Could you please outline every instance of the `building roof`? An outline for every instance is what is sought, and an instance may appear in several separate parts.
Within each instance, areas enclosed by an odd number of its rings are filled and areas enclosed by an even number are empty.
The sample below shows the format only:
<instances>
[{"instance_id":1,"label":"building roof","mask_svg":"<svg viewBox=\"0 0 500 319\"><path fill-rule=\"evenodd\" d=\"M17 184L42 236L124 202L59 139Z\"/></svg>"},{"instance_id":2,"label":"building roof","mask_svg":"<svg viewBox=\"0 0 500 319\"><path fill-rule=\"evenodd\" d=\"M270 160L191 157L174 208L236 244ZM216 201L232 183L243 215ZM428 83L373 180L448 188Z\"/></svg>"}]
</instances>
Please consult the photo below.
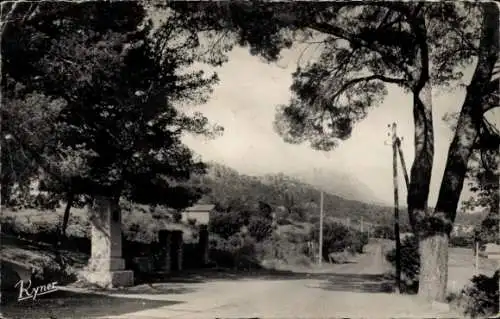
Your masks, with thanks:
<instances>
[{"instance_id":1,"label":"building roof","mask_svg":"<svg viewBox=\"0 0 500 319\"><path fill-rule=\"evenodd\" d=\"M215 206L216 205L210 204L198 204L183 210L186 212L209 212L213 210L214 210Z\"/></svg>"}]
</instances>

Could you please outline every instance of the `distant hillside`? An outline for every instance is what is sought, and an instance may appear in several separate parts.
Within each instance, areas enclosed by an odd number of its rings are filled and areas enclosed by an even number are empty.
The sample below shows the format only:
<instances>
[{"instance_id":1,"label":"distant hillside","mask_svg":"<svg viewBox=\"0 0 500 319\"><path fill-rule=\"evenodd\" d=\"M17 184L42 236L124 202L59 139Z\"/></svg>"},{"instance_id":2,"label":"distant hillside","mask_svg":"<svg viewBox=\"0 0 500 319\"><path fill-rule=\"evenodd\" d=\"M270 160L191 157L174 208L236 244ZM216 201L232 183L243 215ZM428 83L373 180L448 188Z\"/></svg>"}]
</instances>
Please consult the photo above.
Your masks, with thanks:
<instances>
[{"instance_id":1,"label":"distant hillside","mask_svg":"<svg viewBox=\"0 0 500 319\"><path fill-rule=\"evenodd\" d=\"M363 181L356 179L352 174L344 173L334 170L322 169L322 174L315 174L314 170L308 169L307 169L296 172L293 176L304 182L321 187L322 190L349 200L355 200L370 203L380 204L380 199L376 197L371 189L363 183Z\"/></svg>"},{"instance_id":2,"label":"distant hillside","mask_svg":"<svg viewBox=\"0 0 500 319\"><path fill-rule=\"evenodd\" d=\"M208 175L193 178L194 183L211 190L204 200L217 204L223 209L240 210L262 202L269 205L275 210L285 210L291 214L298 215L302 214L301 219L309 219L313 216L319 216L320 191L316 187L281 173L272 175L258 176L251 176L239 174L236 170L217 163L209 163ZM392 223L393 211L392 207L386 207L343 198L329 193L324 193L324 209L325 215L337 218L349 218L354 223L363 219L364 222L384 224ZM402 225L407 223L407 213L402 209L401 214Z\"/></svg>"},{"instance_id":3,"label":"distant hillside","mask_svg":"<svg viewBox=\"0 0 500 319\"><path fill-rule=\"evenodd\" d=\"M242 210L257 206L261 202L270 205L274 211L284 210L289 212L293 217L306 220L319 216L320 191L317 187L281 173L262 176L250 176L239 173L235 170L224 165L216 163L209 163L208 175L194 177L192 182L210 190L209 194L205 196L204 201L219 205L222 209ZM356 223L363 219L363 222L392 225L394 212L393 207L374 204L348 199L325 192L324 197L324 208L325 216L343 219L349 218L351 222ZM455 223L462 225L476 225L481 223L486 213L467 214L458 213ZM400 211L400 222L408 227L408 216L406 208L402 207ZM301 212L304 216L298 216Z\"/></svg>"}]
</instances>

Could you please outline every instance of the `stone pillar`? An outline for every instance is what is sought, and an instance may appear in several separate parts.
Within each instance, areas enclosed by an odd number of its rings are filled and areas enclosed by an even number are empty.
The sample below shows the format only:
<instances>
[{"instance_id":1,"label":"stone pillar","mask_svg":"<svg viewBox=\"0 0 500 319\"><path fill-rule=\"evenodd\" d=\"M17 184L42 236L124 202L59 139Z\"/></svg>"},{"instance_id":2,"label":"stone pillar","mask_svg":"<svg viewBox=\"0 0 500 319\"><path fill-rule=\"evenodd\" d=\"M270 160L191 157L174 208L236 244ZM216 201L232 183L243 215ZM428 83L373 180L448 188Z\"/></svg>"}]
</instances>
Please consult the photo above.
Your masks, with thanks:
<instances>
[{"instance_id":1,"label":"stone pillar","mask_svg":"<svg viewBox=\"0 0 500 319\"><path fill-rule=\"evenodd\" d=\"M158 234L158 238L161 251L161 254L163 261L161 264L161 269L167 273L171 273L171 245L172 247L171 241L172 235L170 231L166 230L160 230Z\"/></svg>"},{"instance_id":2,"label":"stone pillar","mask_svg":"<svg viewBox=\"0 0 500 319\"><path fill-rule=\"evenodd\" d=\"M176 231L172 231L172 251L171 251L173 255L175 254L174 258L172 258L172 260L175 264L172 265L172 268L176 271L181 271L183 267L182 268L183 262L183 232L179 230L174 230Z\"/></svg>"},{"instance_id":3,"label":"stone pillar","mask_svg":"<svg viewBox=\"0 0 500 319\"><path fill-rule=\"evenodd\" d=\"M106 197L95 197L91 212L91 256L87 270L84 275L86 280L99 286L104 287L112 287L129 286L133 285L134 279L132 270L125 270L125 262L122 256L121 212L118 202Z\"/></svg>"},{"instance_id":4,"label":"stone pillar","mask_svg":"<svg viewBox=\"0 0 500 319\"><path fill-rule=\"evenodd\" d=\"M207 225L200 225L199 234L199 241L198 245L200 254L200 260L202 265L204 266L208 264L209 262L209 234Z\"/></svg>"}]
</instances>

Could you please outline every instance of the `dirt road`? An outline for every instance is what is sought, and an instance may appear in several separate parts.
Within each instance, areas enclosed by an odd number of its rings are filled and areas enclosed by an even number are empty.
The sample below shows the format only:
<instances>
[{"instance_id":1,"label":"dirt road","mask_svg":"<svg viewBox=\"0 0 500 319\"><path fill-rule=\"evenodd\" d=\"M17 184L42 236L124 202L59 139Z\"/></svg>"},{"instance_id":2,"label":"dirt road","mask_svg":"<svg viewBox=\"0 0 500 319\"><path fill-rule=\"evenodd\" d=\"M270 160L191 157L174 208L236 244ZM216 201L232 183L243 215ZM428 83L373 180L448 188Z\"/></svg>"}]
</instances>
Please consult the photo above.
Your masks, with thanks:
<instances>
[{"instance_id":1,"label":"dirt road","mask_svg":"<svg viewBox=\"0 0 500 319\"><path fill-rule=\"evenodd\" d=\"M391 290L391 284L381 275L388 270L389 266L385 260L383 246L379 243L372 243L366 247L365 253L355 258L348 264L326 266L321 269L278 279L258 278L235 280L218 280L195 284L169 284L170 289L189 287L194 290L188 293L148 296L152 298L163 298L180 303L174 305L130 313L120 317L141 318L322 318L329 317L376 318L403 317L407 318L440 317L456 317L457 315L431 309L430 305L420 302L413 296L401 296L386 292Z\"/></svg>"},{"instance_id":2,"label":"dirt road","mask_svg":"<svg viewBox=\"0 0 500 319\"><path fill-rule=\"evenodd\" d=\"M66 296L57 297L38 301L37 307L30 305L31 311L40 312L43 308L45 314L60 318L239 318L323 318L330 317L367 318L416 318L459 317L455 314L440 312L419 301L414 296L395 295L389 292L392 285L381 275L389 268L384 259L383 249L381 243L374 243L366 247L366 253L355 258L349 263L341 265L327 265L323 268L302 272L269 275L229 276L224 273L218 277L180 278L178 282L161 283L133 287L119 293L85 294L76 295L74 290ZM17 312L18 317L42 318L31 313L25 316Z\"/></svg>"}]
</instances>

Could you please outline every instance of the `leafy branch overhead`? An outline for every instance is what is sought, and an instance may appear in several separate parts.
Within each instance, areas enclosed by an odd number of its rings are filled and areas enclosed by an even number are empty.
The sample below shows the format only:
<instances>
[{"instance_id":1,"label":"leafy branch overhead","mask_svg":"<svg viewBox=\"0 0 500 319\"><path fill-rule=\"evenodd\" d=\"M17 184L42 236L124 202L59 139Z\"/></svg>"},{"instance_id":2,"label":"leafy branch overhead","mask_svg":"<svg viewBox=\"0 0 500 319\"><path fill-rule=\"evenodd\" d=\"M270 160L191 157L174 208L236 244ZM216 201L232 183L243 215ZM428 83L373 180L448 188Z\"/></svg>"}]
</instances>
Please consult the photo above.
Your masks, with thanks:
<instances>
[{"instance_id":1,"label":"leafy branch overhead","mask_svg":"<svg viewBox=\"0 0 500 319\"><path fill-rule=\"evenodd\" d=\"M443 87L459 82L462 78L461 67L470 64L477 53L478 42L476 35L479 27L476 22L480 14L478 7L474 5L437 3L430 4L416 3L397 4L382 2L361 5L356 2L328 3L267 3L263 2L245 3L212 3L188 4L176 2L167 5L192 20L192 24L202 30L220 31L212 42L215 48L221 39L225 40L227 50L233 45L248 46L252 54L257 54L270 61L278 60L281 51L290 47L295 43L313 43L319 52L319 56L304 67L298 67L293 76L294 83L291 88L294 95L289 104L278 106L275 123L276 130L287 142L296 143L309 142L313 148L331 150L342 140L349 138L355 123L365 118L370 107L378 105L387 93L387 84L397 86L406 91L418 92L429 77L433 84Z\"/></svg>"},{"instance_id":2,"label":"leafy branch overhead","mask_svg":"<svg viewBox=\"0 0 500 319\"><path fill-rule=\"evenodd\" d=\"M200 59L197 54L198 40L185 25L185 21L173 15L160 25L154 25L141 4L127 3L104 3L58 4L38 3L37 14L27 19L15 19L4 29L2 51L3 71L12 81L4 82L4 98L10 106L16 87L22 86L21 97L32 92L43 92L46 96L60 98L65 104L51 117L45 117L46 125L51 131L36 146L14 143L20 152L28 150L40 155L33 157L34 163L42 168L45 185L50 189L78 194L125 195L136 201L152 204L188 205L199 197L199 190L185 188L182 183L189 179L190 173L204 171L204 164L195 159L192 153L181 141L181 136L186 132L214 137L222 133L222 128L209 122L201 113L190 114L179 107L184 104L201 104L206 102L218 80L216 74L208 74L192 66ZM4 132L19 137L19 126L9 126ZM19 109L9 108L7 116L21 116ZM34 111L43 109L43 104L34 103ZM43 127L38 126L31 129L37 131ZM11 178L11 183L19 182ZM165 196L171 193L177 196Z\"/></svg>"}]
</instances>

